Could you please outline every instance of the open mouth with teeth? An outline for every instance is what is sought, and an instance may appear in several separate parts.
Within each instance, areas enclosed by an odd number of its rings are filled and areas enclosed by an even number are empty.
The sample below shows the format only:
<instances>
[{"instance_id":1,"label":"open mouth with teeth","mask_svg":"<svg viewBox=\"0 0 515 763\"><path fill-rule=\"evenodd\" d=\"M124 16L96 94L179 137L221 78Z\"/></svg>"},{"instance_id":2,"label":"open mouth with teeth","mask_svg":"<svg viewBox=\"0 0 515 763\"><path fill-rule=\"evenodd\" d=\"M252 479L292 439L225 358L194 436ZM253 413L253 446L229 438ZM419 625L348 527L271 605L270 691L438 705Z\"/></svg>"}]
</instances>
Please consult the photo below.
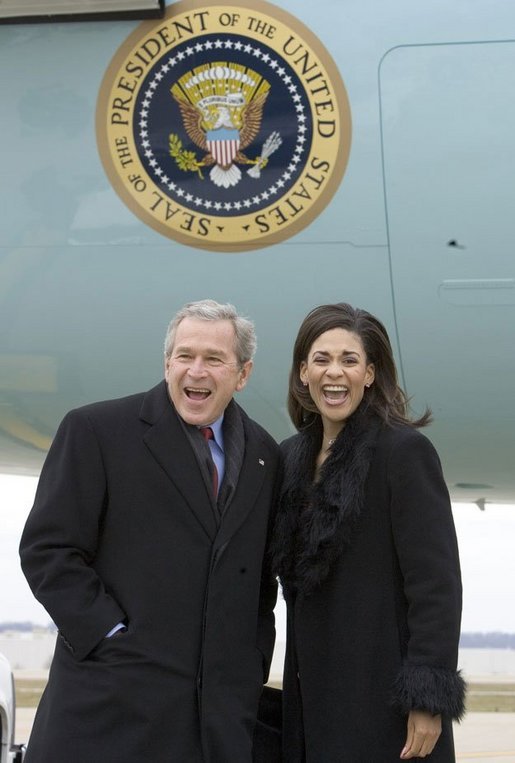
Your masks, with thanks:
<instances>
[{"instance_id":1,"label":"open mouth with teeth","mask_svg":"<svg viewBox=\"0 0 515 763\"><path fill-rule=\"evenodd\" d=\"M330 405L339 405L345 402L349 394L349 391L347 387L343 385L325 385L322 389L323 396L325 401Z\"/></svg>"},{"instance_id":2,"label":"open mouth with teeth","mask_svg":"<svg viewBox=\"0 0 515 763\"><path fill-rule=\"evenodd\" d=\"M211 394L211 390L205 388L201 388L185 387L184 391L188 399L195 401L202 401L207 399Z\"/></svg>"}]
</instances>

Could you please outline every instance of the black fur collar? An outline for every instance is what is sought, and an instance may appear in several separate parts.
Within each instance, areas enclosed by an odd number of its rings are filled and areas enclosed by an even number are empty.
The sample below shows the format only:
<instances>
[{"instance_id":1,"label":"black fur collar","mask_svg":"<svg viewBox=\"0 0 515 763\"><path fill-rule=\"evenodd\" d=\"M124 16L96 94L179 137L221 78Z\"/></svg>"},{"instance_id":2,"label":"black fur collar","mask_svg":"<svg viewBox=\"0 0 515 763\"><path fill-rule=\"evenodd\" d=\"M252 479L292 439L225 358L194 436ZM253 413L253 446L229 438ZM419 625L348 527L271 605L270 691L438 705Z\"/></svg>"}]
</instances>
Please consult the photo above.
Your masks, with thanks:
<instances>
[{"instance_id":1,"label":"black fur collar","mask_svg":"<svg viewBox=\"0 0 515 763\"><path fill-rule=\"evenodd\" d=\"M319 480L313 483L315 461L321 444L321 427L309 427L285 443L284 477L271 547L272 564L287 593L290 588L306 594L311 593L325 580L334 562L349 544L363 505L365 481L368 473L380 424L379 419L361 406L341 431L321 469Z\"/></svg>"}]
</instances>

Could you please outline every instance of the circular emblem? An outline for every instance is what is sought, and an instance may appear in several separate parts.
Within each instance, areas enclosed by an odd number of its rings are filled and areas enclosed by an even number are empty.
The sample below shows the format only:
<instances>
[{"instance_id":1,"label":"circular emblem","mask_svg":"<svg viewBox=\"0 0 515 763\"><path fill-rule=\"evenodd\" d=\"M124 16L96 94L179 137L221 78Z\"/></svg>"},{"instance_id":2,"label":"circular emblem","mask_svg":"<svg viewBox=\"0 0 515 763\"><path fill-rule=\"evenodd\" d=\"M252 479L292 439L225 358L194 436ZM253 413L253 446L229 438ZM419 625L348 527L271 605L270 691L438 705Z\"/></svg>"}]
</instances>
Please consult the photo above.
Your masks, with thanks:
<instances>
[{"instance_id":1,"label":"circular emblem","mask_svg":"<svg viewBox=\"0 0 515 763\"><path fill-rule=\"evenodd\" d=\"M281 242L306 226L322 211L338 187L347 164L351 132L350 111L344 85L332 59L313 34L288 13L266 2L224 2L186 0L169 6L164 21L142 23L116 53L103 80L97 106L97 137L101 158L112 185L132 211L155 230L184 244L219 251L243 251Z\"/></svg>"}]
</instances>

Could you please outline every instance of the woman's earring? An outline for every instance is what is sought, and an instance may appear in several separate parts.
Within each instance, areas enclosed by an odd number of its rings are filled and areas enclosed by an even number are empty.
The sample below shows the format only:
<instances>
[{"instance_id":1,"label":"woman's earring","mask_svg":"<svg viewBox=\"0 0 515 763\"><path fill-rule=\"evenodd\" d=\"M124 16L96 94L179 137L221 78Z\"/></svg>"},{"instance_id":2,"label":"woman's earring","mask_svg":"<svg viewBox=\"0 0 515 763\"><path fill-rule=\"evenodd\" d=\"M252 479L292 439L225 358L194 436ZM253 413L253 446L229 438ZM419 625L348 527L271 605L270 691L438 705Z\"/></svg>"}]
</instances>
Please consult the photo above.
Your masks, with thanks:
<instances>
[{"instance_id":1,"label":"woman's earring","mask_svg":"<svg viewBox=\"0 0 515 763\"><path fill-rule=\"evenodd\" d=\"M308 385L307 381L302 381L303 386L307 386Z\"/></svg>"}]
</instances>

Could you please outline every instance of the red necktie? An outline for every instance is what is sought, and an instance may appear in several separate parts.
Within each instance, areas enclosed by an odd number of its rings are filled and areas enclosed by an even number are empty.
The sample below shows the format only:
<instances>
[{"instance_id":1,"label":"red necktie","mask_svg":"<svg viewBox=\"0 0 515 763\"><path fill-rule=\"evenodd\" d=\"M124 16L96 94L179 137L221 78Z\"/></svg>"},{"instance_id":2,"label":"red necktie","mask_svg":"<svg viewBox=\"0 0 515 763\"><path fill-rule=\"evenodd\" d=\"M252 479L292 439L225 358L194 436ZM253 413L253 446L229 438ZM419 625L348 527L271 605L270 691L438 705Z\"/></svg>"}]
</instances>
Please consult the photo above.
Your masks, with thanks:
<instances>
[{"instance_id":1,"label":"red necktie","mask_svg":"<svg viewBox=\"0 0 515 763\"><path fill-rule=\"evenodd\" d=\"M209 427L200 427L199 430L204 438L210 450L211 457L213 465L213 472L212 476L213 480L213 488L215 497L217 496L218 490L218 473L216 465L212 456L208 441L214 438L213 430Z\"/></svg>"}]
</instances>

